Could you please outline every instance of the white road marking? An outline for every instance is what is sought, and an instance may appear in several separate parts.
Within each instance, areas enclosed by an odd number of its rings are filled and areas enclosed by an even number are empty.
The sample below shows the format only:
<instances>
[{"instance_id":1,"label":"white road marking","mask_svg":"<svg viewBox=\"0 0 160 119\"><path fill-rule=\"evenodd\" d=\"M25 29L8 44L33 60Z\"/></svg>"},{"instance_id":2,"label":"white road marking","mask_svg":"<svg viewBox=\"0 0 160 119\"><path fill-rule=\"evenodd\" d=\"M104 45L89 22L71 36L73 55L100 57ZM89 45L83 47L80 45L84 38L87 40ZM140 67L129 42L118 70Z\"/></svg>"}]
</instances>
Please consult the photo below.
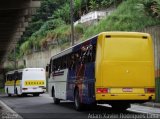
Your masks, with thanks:
<instances>
[{"instance_id":1,"label":"white road marking","mask_svg":"<svg viewBox=\"0 0 160 119\"><path fill-rule=\"evenodd\" d=\"M3 102L0 100L0 104L7 110L3 113L6 113L1 115L6 117L3 118L9 118L12 117L10 118L14 117L12 118L16 117L18 119L23 119L22 116L21 116L16 112L13 110Z\"/></svg>"}]
</instances>

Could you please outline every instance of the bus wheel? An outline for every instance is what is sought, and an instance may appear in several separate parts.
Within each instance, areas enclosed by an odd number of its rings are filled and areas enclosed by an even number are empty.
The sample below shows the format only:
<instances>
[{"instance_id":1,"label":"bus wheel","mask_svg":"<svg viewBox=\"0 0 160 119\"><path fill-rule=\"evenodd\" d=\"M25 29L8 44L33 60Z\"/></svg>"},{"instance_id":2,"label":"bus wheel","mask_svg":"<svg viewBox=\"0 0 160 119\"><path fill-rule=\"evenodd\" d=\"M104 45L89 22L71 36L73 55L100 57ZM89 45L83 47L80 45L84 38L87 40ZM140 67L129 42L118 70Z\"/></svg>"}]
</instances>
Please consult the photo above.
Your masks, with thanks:
<instances>
[{"instance_id":1,"label":"bus wheel","mask_svg":"<svg viewBox=\"0 0 160 119\"><path fill-rule=\"evenodd\" d=\"M75 94L74 99L75 109L78 111L82 110L83 106L83 105L80 101L79 92L77 88L75 91Z\"/></svg>"},{"instance_id":2,"label":"bus wheel","mask_svg":"<svg viewBox=\"0 0 160 119\"><path fill-rule=\"evenodd\" d=\"M18 91L16 87L15 94L18 95Z\"/></svg>"},{"instance_id":3,"label":"bus wheel","mask_svg":"<svg viewBox=\"0 0 160 119\"><path fill-rule=\"evenodd\" d=\"M11 94L9 94L8 89L7 87L7 94L10 98L11 96Z\"/></svg>"},{"instance_id":4,"label":"bus wheel","mask_svg":"<svg viewBox=\"0 0 160 119\"><path fill-rule=\"evenodd\" d=\"M22 93L21 95L22 97L26 97L28 95L26 93Z\"/></svg>"},{"instance_id":5,"label":"bus wheel","mask_svg":"<svg viewBox=\"0 0 160 119\"><path fill-rule=\"evenodd\" d=\"M57 99L55 96L55 92L53 88L52 92L53 102L55 104L59 104L60 103L60 99Z\"/></svg>"},{"instance_id":6,"label":"bus wheel","mask_svg":"<svg viewBox=\"0 0 160 119\"><path fill-rule=\"evenodd\" d=\"M39 96L40 94L39 93L35 93L35 94L32 95L34 96Z\"/></svg>"}]
</instances>

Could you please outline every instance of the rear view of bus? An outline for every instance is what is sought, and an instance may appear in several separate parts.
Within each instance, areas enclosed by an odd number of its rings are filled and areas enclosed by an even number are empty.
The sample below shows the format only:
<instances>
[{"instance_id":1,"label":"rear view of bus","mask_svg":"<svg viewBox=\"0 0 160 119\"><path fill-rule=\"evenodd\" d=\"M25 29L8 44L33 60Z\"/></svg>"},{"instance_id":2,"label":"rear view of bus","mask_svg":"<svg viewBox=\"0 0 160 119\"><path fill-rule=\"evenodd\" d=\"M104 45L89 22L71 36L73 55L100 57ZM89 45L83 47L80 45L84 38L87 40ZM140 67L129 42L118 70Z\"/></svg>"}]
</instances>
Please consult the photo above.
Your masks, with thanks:
<instances>
[{"instance_id":1,"label":"rear view of bus","mask_svg":"<svg viewBox=\"0 0 160 119\"><path fill-rule=\"evenodd\" d=\"M46 91L46 80L45 69L41 68L26 68L23 70L22 83L22 94L33 94L34 96L38 96Z\"/></svg>"},{"instance_id":2,"label":"rear view of bus","mask_svg":"<svg viewBox=\"0 0 160 119\"><path fill-rule=\"evenodd\" d=\"M112 108L121 109L126 109L130 107L130 103L139 103L144 102L155 99L155 87L154 64L154 60L153 47L152 40L150 35L145 33L129 32L107 32L105 33L101 33L98 39L97 44L96 68L96 81L95 85L96 97L96 101L100 103L106 103L111 104Z\"/></svg>"}]
</instances>

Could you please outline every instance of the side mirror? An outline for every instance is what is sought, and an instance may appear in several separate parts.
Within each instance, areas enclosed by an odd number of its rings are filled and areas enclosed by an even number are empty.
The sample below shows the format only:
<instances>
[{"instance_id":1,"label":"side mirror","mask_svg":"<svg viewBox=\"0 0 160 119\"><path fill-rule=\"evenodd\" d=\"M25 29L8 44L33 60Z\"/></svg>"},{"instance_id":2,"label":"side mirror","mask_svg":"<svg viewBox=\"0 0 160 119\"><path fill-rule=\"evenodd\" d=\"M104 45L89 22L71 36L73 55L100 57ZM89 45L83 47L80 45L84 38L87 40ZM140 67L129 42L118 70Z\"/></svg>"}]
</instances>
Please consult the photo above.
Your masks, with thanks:
<instances>
[{"instance_id":1,"label":"side mirror","mask_svg":"<svg viewBox=\"0 0 160 119\"><path fill-rule=\"evenodd\" d=\"M49 64L47 64L46 68L46 72L50 71L49 70Z\"/></svg>"}]
</instances>

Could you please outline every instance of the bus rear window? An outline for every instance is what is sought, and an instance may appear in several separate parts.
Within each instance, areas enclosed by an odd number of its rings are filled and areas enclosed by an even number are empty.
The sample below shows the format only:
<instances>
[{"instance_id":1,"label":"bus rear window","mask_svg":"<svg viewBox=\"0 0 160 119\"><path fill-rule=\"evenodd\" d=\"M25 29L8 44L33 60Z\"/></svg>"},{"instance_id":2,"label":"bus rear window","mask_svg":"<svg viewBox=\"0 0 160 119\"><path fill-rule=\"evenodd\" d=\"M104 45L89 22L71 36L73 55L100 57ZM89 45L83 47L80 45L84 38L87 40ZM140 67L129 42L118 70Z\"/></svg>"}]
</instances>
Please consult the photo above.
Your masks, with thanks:
<instances>
[{"instance_id":1,"label":"bus rear window","mask_svg":"<svg viewBox=\"0 0 160 119\"><path fill-rule=\"evenodd\" d=\"M104 54L104 58L105 60L118 61L150 61L152 57L151 54L152 54L150 49L151 47L151 45L148 39L136 38L108 38L110 39L105 39Z\"/></svg>"}]
</instances>

